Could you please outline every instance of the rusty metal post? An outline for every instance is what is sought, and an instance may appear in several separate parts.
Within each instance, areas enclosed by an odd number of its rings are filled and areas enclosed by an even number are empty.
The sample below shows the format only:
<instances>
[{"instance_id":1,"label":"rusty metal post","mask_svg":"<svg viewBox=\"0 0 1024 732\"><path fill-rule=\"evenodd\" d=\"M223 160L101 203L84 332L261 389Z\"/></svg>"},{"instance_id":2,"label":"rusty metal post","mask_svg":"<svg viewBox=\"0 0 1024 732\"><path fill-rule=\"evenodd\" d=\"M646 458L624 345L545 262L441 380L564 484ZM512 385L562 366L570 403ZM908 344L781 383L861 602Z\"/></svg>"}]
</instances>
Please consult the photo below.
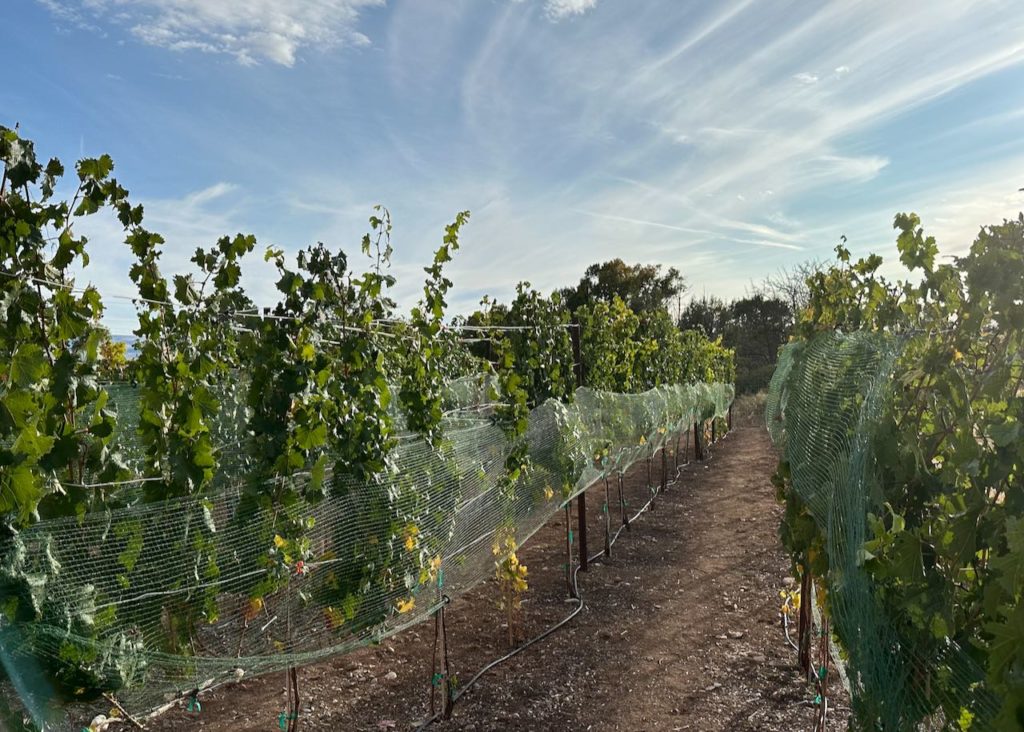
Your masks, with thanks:
<instances>
[{"instance_id":1,"label":"rusty metal post","mask_svg":"<svg viewBox=\"0 0 1024 732\"><path fill-rule=\"evenodd\" d=\"M655 501L656 493L653 482L652 475L652 456L648 456L647 461L647 481L646 483L648 490L652 493L650 505L652 510L655 508Z\"/></svg>"},{"instance_id":2,"label":"rusty metal post","mask_svg":"<svg viewBox=\"0 0 1024 732\"><path fill-rule=\"evenodd\" d=\"M580 570L584 572L588 571L588 556L586 506L586 491L582 491L577 498L578 520L578 533Z\"/></svg>"},{"instance_id":3,"label":"rusty metal post","mask_svg":"<svg viewBox=\"0 0 1024 732\"><path fill-rule=\"evenodd\" d=\"M800 606L798 633L799 664L806 677L810 678L811 668L811 652L812 618L813 588L811 571L806 563L802 566Z\"/></svg>"},{"instance_id":4,"label":"rusty metal post","mask_svg":"<svg viewBox=\"0 0 1024 732\"><path fill-rule=\"evenodd\" d=\"M443 667L442 702L442 719L447 721L452 718L453 707L454 703L453 694L453 687L451 683L451 672L449 660L449 646L446 632L445 611L445 604L442 604L438 611L442 631L440 640L441 648L441 656Z\"/></svg>"},{"instance_id":5,"label":"rusty metal post","mask_svg":"<svg viewBox=\"0 0 1024 732\"><path fill-rule=\"evenodd\" d=\"M605 500L603 509L605 528L605 557L611 559L611 542L610 519L610 489L607 474L604 479L605 491Z\"/></svg>"},{"instance_id":6,"label":"rusty metal post","mask_svg":"<svg viewBox=\"0 0 1024 732\"><path fill-rule=\"evenodd\" d=\"M588 571L587 511L586 506L586 489L578 495L577 501L580 571L584 572ZM581 327L579 323L574 321L569 327L569 331L572 348L574 364L574 372L577 388L583 387L583 368L580 343Z\"/></svg>"},{"instance_id":7,"label":"rusty metal post","mask_svg":"<svg viewBox=\"0 0 1024 732\"><path fill-rule=\"evenodd\" d=\"M576 597L572 580L573 569L572 546L573 533L571 519L571 500L565 506L566 538L566 580L568 592L570 597Z\"/></svg>"},{"instance_id":8,"label":"rusty metal post","mask_svg":"<svg viewBox=\"0 0 1024 732\"><path fill-rule=\"evenodd\" d=\"M661 486L660 490L663 492L667 490L668 482L667 457L666 450L668 448L663 446L662 451L662 469Z\"/></svg>"},{"instance_id":9,"label":"rusty metal post","mask_svg":"<svg viewBox=\"0 0 1024 732\"><path fill-rule=\"evenodd\" d=\"M622 472L617 472L618 480L618 490L622 523L628 529L630 528L629 517L627 513L626 504L624 496L623 477Z\"/></svg>"},{"instance_id":10,"label":"rusty metal post","mask_svg":"<svg viewBox=\"0 0 1024 732\"><path fill-rule=\"evenodd\" d=\"M673 459L673 468L676 474L678 474L678 470L679 464L678 460L679 454L679 447L681 436L677 431L674 442Z\"/></svg>"}]
</instances>

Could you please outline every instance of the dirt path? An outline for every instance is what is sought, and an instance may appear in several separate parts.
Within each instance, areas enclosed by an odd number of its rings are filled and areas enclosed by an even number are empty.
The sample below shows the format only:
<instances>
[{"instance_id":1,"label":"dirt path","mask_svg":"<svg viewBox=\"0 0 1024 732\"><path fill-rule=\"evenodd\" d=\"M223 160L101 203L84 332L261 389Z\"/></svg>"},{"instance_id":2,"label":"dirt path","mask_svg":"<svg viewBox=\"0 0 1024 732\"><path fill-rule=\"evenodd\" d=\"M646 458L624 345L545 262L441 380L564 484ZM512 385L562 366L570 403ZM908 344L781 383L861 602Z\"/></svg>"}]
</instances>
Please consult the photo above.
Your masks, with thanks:
<instances>
[{"instance_id":1,"label":"dirt path","mask_svg":"<svg viewBox=\"0 0 1024 732\"><path fill-rule=\"evenodd\" d=\"M769 479L777 460L766 433L756 425L740 426L713 448L712 460L680 467L680 480L614 544L611 560L596 562L578 578L587 607L563 629L488 673L457 703L453 720L431 727L439 732L501 730L811 730L813 693L795 670L795 654L786 643L778 619L779 594L790 568L776 537L779 514ZM302 670L303 730L411 730L428 715L434 623L426 623L373 648ZM178 710L160 720L159 729L275 730L284 704L284 675L275 674L211 694L199 718ZM495 607L496 588L485 585L450 605L448 630L453 669L463 681L507 650L502 615ZM530 588L522 619L524 637L531 637L571 612L564 580L564 525L555 519L519 553L529 568ZM603 485L588 492L588 523L591 554L604 544ZM646 465L639 465L627 479L624 492L633 511L646 500ZM828 728L845 730L846 718L834 714ZM620 524L613 486L613 518Z\"/></svg>"}]
</instances>

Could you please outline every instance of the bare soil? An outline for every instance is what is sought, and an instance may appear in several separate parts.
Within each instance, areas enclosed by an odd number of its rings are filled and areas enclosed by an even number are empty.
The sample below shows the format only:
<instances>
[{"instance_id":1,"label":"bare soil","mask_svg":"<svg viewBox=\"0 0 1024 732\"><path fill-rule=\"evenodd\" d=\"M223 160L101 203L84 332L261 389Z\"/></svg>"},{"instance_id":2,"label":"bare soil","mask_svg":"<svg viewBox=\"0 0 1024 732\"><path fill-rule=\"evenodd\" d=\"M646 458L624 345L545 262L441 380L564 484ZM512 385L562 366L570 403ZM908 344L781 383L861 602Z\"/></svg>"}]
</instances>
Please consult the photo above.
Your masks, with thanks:
<instances>
[{"instance_id":1,"label":"bare soil","mask_svg":"<svg viewBox=\"0 0 1024 732\"><path fill-rule=\"evenodd\" d=\"M681 446L677 481L615 542L610 556L594 562L577 576L585 608L562 628L487 673L457 701L452 719L430 727L437 732L511 730L812 730L815 692L798 671L796 654L786 641L779 617L779 590L791 583L790 564L776 537L780 513L769 481L777 460L765 430L752 422L739 425L711 449L708 461L685 463ZM302 730L411 731L430 715L434 622L427 621L375 647L299 670ZM176 708L150 726L160 730L275 730L286 703L284 672L238 683L206 694L199 716ZM567 594L564 516L557 516L519 551L520 558L529 568L529 583L518 629L522 637L531 638L565 617L577 606ZM452 673L462 684L486 664L508 652L507 631L495 584L489 583L455 600L446 611ZM599 483L587 492L588 543L591 555L604 547L604 485ZM623 484L629 514L648 500L647 464L636 465ZM835 698L827 729L846 729L846 701ZM612 532L622 526L615 483L611 485ZM651 465L655 481L660 478L660 455ZM666 462L672 475L675 461L670 451Z\"/></svg>"}]
</instances>

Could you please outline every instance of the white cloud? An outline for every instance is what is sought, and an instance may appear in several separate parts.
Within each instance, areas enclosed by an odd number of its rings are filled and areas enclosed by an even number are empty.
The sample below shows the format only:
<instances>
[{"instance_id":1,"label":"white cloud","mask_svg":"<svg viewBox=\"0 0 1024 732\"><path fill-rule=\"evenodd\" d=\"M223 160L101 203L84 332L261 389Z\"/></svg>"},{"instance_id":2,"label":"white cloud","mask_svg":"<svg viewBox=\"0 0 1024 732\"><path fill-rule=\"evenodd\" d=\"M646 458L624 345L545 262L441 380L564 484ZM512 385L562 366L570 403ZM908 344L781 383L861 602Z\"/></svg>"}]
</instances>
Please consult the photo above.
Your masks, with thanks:
<instances>
[{"instance_id":1,"label":"white cloud","mask_svg":"<svg viewBox=\"0 0 1024 732\"><path fill-rule=\"evenodd\" d=\"M872 179L889 164L889 159L879 156L856 156L822 155L809 162L809 166L817 173L825 177L849 181L867 181Z\"/></svg>"},{"instance_id":2,"label":"white cloud","mask_svg":"<svg viewBox=\"0 0 1024 732\"><path fill-rule=\"evenodd\" d=\"M545 6L545 12L549 18L556 20L575 15L581 15L594 8L597 4L597 0L547 0Z\"/></svg>"},{"instance_id":3,"label":"white cloud","mask_svg":"<svg viewBox=\"0 0 1024 732\"><path fill-rule=\"evenodd\" d=\"M833 0L809 12L799 3L770 10L754 0L724 0L720 3L605 3L566 33L566 23L595 8L597 0L530 0L531 4L464 1L437 5L414 1L390 4L382 46L393 85L381 90L382 115L373 156L352 155L351 170L328 170L322 159L298 161L281 175L289 216L265 214L285 246L318 240L348 245L363 228L369 204L379 200L391 206L396 218L396 261L401 303L417 298L420 269L449 212L469 207L474 213L462 249L452 266L453 303L470 308L484 291L506 298L519 278L546 290L575 281L587 263L617 256L681 267L692 284L727 297L741 295L747 281L809 256L826 256L844 232L862 250L892 251L892 213L915 209L953 241L969 241L975 228L1024 205L1009 172L1024 170L1023 147L1006 156L1006 180L993 173L993 146L978 142L979 155L954 170L953 163L924 170L887 128L929 101L1024 61L1024 16L1008 12L1014 0L940 0L917 9L851 0ZM293 63L317 45L313 28L332 27L330 43L351 43L367 0L305 1L303 7L332 8L332 20L311 19L290 3L253 0L253 22L237 20L243 0L74 0L87 19L153 33L149 42L165 47L231 54L243 62ZM235 217L210 218L241 195L222 184L146 208L169 241L206 241L216 231L238 229ZM1014 110L981 120L968 116L964 125L1003 127L1020 119ZM936 121L921 132L928 140L962 131ZM294 108L314 113L323 100L287 98ZM180 20L168 10L193 6L203 21ZM171 216L204 222L202 232L173 222ZM267 24L270 16L294 20L296 26ZM271 218L304 228L301 236ZM402 110L431 110L410 119ZM977 168L977 179L961 179Z\"/></svg>"},{"instance_id":4,"label":"white cloud","mask_svg":"<svg viewBox=\"0 0 1024 732\"><path fill-rule=\"evenodd\" d=\"M224 182L218 182L218 183L187 195L184 200L185 204L190 210L196 207L202 206L210 202L224 197L238 188L235 184Z\"/></svg>"},{"instance_id":5,"label":"white cloud","mask_svg":"<svg viewBox=\"0 0 1024 732\"><path fill-rule=\"evenodd\" d=\"M242 64L250 65L266 61L290 67L295 63L299 51L304 48L323 49L339 45L358 46L369 44L369 40L356 27L362 9L383 5L384 0L239 0L38 0L60 20L93 29L100 23L114 24L128 28L133 35L144 43L177 51L199 51L233 56Z\"/></svg>"}]
</instances>

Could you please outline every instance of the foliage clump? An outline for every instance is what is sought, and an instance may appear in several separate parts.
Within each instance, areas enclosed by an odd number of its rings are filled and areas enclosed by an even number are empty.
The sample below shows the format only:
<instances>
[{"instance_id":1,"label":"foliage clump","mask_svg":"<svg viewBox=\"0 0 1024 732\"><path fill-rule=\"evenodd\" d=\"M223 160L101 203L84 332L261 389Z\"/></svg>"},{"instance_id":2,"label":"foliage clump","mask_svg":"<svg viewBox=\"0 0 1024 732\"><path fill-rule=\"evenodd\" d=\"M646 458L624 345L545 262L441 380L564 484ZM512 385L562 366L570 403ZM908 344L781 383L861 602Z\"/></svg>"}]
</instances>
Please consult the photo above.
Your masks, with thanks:
<instances>
[{"instance_id":1,"label":"foliage clump","mask_svg":"<svg viewBox=\"0 0 1024 732\"><path fill-rule=\"evenodd\" d=\"M662 308L634 312L618 297L580 307L577 324L559 294L546 297L524 282L509 306L492 306L462 322L449 315L447 271L470 213L457 213L425 271L421 299L406 315L391 298L391 215L375 208L360 247L366 266L358 267L344 251L317 242L292 256L271 246L263 254L277 272L273 305L259 309L243 288L243 264L259 251L254 236L238 233L196 249L186 272L167 275L161 267L165 241L144 225L144 212L117 180L110 156L79 160L71 199L59 201L54 193L65 171L59 161L38 163L31 142L0 126L0 491L0 633L16 624L64 695L79 699L145 684L151 673L196 673L202 655L231 628L238 643L223 658L300 650L314 616L328 646L353 641L397 616L431 607L443 590L444 570L465 557L441 557L455 535L455 506L482 481L495 479L501 555L495 571L507 581L507 611L516 611L528 576L515 554L515 508L565 498L582 468L580 414L570 411L580 368L596 388L635 392L687 380L729 380L733 355L714 341L682 335ZM103 303L98 289L79 284L90 263L86 239L75 234L75 222L105 210L123 226L138 317L131 353L102 326ZM478 382L487 392L469 422L494 440L486 462L463 464L446 423L452 381ZM539 406L557 438L539 446L529 432ZM415 475L397 469L401 444L416 444ZM87 547L80 543L86 525L103 527ZM304 631L290 615L296 608L307 610ZM334 511L332 522L317 520L326 505Z\"/></svg>"},{"instance_id":2,"label":"foliage clump","mask_svg":"<svg viewBox=\"0 0 1024 732\"><path fill-rule=\"evenodd\" d=\"M973 723L1009 730L1024 726L1024 482L1024 298L1024 216L982 229L966 254L941 261L935 239L925 233L916 214L896 215L898 257L911 276L895 282L881 275L882 258L874 254L856 260L844 245L837 246L838 263L810 275L808 303L795 330L798 344L812 344L821 333L874 334L899 348L879 414L867 425L870 452L868 514L844 519L864 522L867 539L857 550L862 571L870 578L872 596L900 640L897 648L874 649L905 668L905 703L896 713L908 729L936 715L966 730ZM775 479L786 508L781 538L793 555L824 581L829 597L825 606L844 613L849 583L829 549L838 545L792 485L795 466L783 461ZM855 693L855 711L868 728L894 713L882 696ZM836 634L848 649L878 641L860 637L854 624L835 623ZM959 653L983 673L971 679L942 659ZM797 344L792 374L803 370L809 350ZM993 720L977 712L995 700L999 713ZM858 378L854 362L834 368L848 368L849 379ZM838 385L845 378L842 371L833 376Z\"/></svg>"}]
</instances>

